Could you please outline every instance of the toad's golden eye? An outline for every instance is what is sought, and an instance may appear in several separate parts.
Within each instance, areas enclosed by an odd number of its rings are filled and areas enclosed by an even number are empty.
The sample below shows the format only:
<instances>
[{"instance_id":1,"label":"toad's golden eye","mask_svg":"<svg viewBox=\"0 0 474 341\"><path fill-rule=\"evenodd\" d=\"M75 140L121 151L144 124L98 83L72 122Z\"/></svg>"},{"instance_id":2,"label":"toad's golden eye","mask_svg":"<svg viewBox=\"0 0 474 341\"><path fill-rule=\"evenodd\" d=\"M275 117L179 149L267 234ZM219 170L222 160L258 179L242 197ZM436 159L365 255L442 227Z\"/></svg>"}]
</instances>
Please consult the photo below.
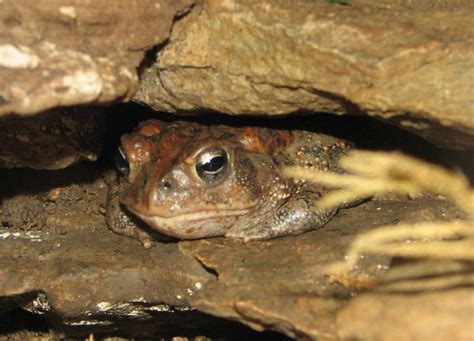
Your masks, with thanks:
<instances>
[{"instance_id":1,"label":"toad's golden eye","mask_svg":"<svg viewBox=\"0 0 474 341\"><path fill-rule=\"evenodd\" d=\"M196 167L196 171L198 175L206 184L211 185L215 185L225 178L228 173L229 165L229 158L227 153L223 148L214 147L202 151L197 157Z\"/></svg>"}]
</instances>

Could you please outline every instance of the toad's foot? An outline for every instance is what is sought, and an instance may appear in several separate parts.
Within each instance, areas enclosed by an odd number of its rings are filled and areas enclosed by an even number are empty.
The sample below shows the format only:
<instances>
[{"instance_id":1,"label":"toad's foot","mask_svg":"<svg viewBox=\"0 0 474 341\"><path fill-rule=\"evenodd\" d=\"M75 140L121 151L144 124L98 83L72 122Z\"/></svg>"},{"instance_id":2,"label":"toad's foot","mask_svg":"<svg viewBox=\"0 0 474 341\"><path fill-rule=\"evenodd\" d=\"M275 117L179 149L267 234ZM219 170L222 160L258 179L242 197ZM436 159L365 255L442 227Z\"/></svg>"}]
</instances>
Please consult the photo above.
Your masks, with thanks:
<instances>
[{"instance_id":1,"label":"toad's foot","mask_svg":"<svg viewBox=\"0 0 474 341\"><path fill-rule=\"evenodd\" d=\"M337 208L322 210L315 204L320 197L320 193L309 191L304 191L289 199L283 206L276 210L268 213L255 223L243 227L239 227L231 230L226 234L226 237L240 238L245 242L257 240L265 240L290 235L296 235L311 230L319 228L326 224L337 211Z\"/></svg>"},{"instance_id":2,"label":"toad's foot","mask_svg":"<svg viewBox=\"0 0 474 341\"><path fill-rule=\"evenodd\" d=\"M139 241L147 249L151 248L154 244L150 234L148 233L140 227L141 222L124 208L120 204L118 198L118 186L115 184L111 184L107 198L106 211L106 218L107 224L110 230L120 235L130 237Z\"/></svg>"}]
</instances>

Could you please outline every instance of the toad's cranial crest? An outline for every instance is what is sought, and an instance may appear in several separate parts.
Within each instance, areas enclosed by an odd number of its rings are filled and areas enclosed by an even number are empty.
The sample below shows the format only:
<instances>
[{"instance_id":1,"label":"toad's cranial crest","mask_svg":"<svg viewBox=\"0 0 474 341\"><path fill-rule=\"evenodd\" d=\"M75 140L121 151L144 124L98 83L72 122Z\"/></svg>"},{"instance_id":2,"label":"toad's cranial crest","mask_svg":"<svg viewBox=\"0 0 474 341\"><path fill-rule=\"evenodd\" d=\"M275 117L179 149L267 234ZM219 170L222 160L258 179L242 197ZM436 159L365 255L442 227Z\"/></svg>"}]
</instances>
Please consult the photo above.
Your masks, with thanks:
<instances>
[{"instance_id":1,"label":"toad's cranial crest","mask_svg":"<svg viewBox=\"0 0 474 341\"><path fill-rule=\"evenodd\" d=\"M315 203L327 189L315 184L294 181L280 174L280 167L287 165L299 165L310 168L316 172L338 171L337 162L349 146L346 142L327 135L303 131L291 131L252 127L238 128L227 126L211 126L182 121L167 123L156 120L150 120L141 123L133 133L122 136L116 161L120 176L119 182L111 185L107 205L107 221L110 228L117 233L138 238L146 247L151 245L150 236L135 223L130 211L158 232L179 238L188 239L216 236L230 236L248 241L301 233L324 225L338 209L320 210Z\"/></svg>"}]
</instances>

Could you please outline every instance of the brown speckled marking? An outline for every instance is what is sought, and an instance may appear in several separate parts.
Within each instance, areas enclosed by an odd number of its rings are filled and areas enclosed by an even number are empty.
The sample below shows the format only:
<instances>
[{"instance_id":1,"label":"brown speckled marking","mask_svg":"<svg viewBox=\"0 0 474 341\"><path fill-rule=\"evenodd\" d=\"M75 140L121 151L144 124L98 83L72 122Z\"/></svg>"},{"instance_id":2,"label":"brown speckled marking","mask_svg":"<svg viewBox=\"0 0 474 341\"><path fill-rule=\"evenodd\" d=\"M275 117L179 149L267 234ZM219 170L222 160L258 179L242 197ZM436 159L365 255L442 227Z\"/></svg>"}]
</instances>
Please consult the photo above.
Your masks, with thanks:
<instances>
[{"instance_id":1,"label":"brown speckled marking","mask_svg":"<svg viewBox=\"0 0 474 341\"><path fill-rule=\"evenodd\" d=\"M161 121L155 120L148 120L150 121L141 122L136 130L136 134L146 136L158 136L166 125L166 123Z\"/></svg>"},{"instance_id":2,"label":"brown speckled marking","mask_svg":"<svg viewBox=\"0 0 474 341\"><path fill-rule=\"evenodd\" d=\"M290 132L281 130L274 130L262 128L258 129L259 128L246 127L248 128L242 128L237 137L247 151L252 152L266 153L268 154L276 152L282 149L291 143L293 139Z\"/></svg>"}]
</instances>

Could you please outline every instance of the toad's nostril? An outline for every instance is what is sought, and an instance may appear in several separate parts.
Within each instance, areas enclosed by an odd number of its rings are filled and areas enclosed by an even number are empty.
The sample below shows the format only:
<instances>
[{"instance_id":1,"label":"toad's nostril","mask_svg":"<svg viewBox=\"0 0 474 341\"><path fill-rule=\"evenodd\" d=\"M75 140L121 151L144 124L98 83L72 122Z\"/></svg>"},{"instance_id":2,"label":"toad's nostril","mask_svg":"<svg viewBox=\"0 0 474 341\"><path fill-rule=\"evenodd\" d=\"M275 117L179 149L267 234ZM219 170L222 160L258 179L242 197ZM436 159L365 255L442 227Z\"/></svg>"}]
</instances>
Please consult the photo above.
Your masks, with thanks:
<instances>
[{"instance_id":1,"label":"toad's nostril","mask_svg":"<svg viewBox=\"0 0 474 341\"><path fill-rule=\"evenodd\" d=\"M163 187L166 189L170 189L172 186L171 182L167 180L163 182Z\"/></svg>"}]
</instances>

